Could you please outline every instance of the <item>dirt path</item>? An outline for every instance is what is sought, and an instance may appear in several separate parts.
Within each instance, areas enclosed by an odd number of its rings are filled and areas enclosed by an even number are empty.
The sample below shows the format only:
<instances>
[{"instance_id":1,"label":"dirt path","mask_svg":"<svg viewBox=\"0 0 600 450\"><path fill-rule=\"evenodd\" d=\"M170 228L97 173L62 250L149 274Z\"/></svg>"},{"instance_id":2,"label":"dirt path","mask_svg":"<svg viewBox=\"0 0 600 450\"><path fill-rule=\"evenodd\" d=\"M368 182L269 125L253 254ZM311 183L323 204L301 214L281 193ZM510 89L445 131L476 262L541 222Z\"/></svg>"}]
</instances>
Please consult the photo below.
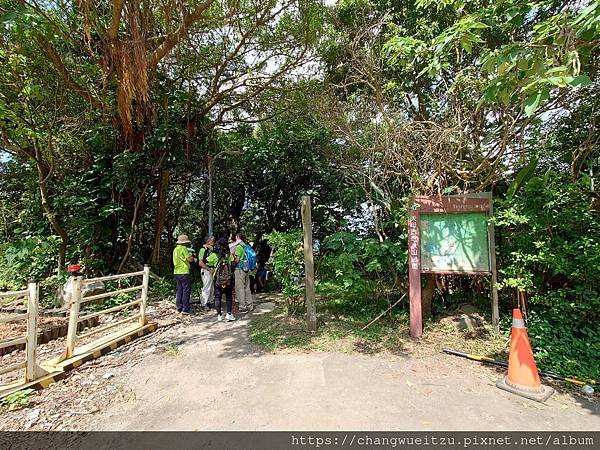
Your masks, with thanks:
<instances>
[{"instance_id":1,"label":"dirt path","mask_svg":"<svg viewBox=\"0 0 600 450\"><path fill-rule=\"evenodd\" d=\"M598 403L567 394L556 394L544 405L514 396L494 387L498 373L474 363L443 355L421 359L329 353L266 353L249 343L247 331L249 316L234 323L216 323L211 314L189 320L184 327L176 327L171 334L164 334L162 342L175 342L171 353L146 350L147 356L130 371L115 375L113 382L129 387L133 394L92 416L87 416L78 422L77 429L110 430L336 430L340 429L389 430L600 430L600 409ZM254 314L265 313L273 304L262 304Z\"/></svg>"}]
</instances>

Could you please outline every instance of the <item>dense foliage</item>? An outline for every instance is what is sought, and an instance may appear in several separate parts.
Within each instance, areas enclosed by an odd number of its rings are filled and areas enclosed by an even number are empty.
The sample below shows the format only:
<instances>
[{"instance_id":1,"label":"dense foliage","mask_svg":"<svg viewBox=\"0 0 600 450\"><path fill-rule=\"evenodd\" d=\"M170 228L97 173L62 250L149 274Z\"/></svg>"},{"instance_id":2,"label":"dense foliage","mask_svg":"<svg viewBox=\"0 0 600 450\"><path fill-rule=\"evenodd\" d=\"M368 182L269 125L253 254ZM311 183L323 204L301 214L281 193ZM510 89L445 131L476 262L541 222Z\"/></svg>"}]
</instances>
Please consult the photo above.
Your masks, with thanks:
<instances>
[{"instance_id":1,"label":"dense foliage","mask_svg":"<svg viewBox=\"0 0 600 450\"><path fill-rule=\"evenodd\" d=\"M302 235L301 229L287 232L272 232L267 237L273 253L271 266L273 273L282 287L282 292L285 299L288 312L291 312L292 307L303 294L301 286L301 279L303 267L303 258Z\"/></svg>"},{"instance_id":2,"label":"dense foliage","mask_svg":"<svg viewBox=\"0 0 600 450\"><path fill-rule=\"evenodd\" d=\"M590 210L591 199L589 179L582 179L574 183L550 170L542 177L532 177L516 198L502 201L495 220L500 232L499 237L501 284L504 299L509 305L516 288L528 293L528 327L536 354L543 367L548 365L563 373L574 373L590 377L597 377L600 348L600 330L596 324L600 319L600 217L597 211Z\"/></svg>"},{"instance_id":3,"label":"dense foliage","mask_svg":"<svg viewBox=\"0 0 600 450\"><path fill-rule=\"evenodd\" d=\"M42 281L44 303L53 304L68 262L83 262L87 275L132 270L149 261L157 273L170 274L170 254L177 234L188 233L197 248L209 229L209 179L214 192L214 234L225 237L241 229L263 248L273 247L272 269L292 308L301 300L300 195L312 195L318 295L323 300L371 318L397 301L406 290L406 209L411 195L492 191L495 199L501 314L507 319L518 289L528 297L528 321L536 354L544 368L598 378L600 271L600 165L599 2L546 0L340 0L332 7L319 0L143 2L139 0L31 1L0 0L0 289L20 288L31 276ZM463 301L475 302L487 312L489 282L482 278L436 277L433 320ZM162 296L172 287L165 281L156 292ZM407 306L402 302L396 309L402 319Z\"/></svg>"}]
</instances>

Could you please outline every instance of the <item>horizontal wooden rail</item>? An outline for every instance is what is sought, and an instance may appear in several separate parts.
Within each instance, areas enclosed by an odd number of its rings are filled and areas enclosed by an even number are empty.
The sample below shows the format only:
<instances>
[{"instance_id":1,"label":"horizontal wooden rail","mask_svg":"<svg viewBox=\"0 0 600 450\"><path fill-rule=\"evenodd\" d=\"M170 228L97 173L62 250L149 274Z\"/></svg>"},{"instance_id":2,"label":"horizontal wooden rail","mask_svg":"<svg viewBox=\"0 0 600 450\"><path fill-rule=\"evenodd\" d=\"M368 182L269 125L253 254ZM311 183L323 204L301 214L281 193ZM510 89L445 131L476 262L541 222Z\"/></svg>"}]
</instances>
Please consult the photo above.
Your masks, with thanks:
<instances>
[{"instance_id":1,"label":"horizontal wooden rail","mask_svg":"<svg viewBox=\"0 0 600 450\"><path fill-rule=\"evenodd\" d=\"M10 339L0 341L0 349L17 345L21 344L26 343L26 337L20 337L22 338Z\"/></svg>"},{"instance_id":2,"label":"horizontal wooden rail","mask_svg":"<svg viewBox=\"0 0 600 450\"><path fill-rule=\"evenodd\" d=\"M87 319L97 317L103 314L118 311L125 308L141 304L142 300L141 299L132 302L121 305L116 306L108 309L93 313L82 316L79 317L78 322L81 322Z\"/></svg>"},{"instance_id":3,"label":"horizontal wooden rail","mask_svg":"<svg viewBox=\"0 0 600 450\"><path fill-rule=\"evenodd\" d=\"M140 313L134 315L120 321L115 322L99 328L95 328L88 332L77 336L77 339L81 339L98 333L102 332L131 321L137 319L141 317Z\"/></svg>"},{"instance_id":4,"label":"horizontal wooden rail","mask_svg":"<svg viewBox=\"0 0 600 450\"><path fill-rule=\"evenodd\" d=\"M104 298L111 297L121 293L133 292L134 291L141 290L143 286L139 285L140 286L136 286L115 291L108 292L88 297L81 298L79 301L80 304L86 303Z\"/></svg>"},{"instance_id":5,"label":"horizontal wooden rail","mask_svg":"<svg viewBox=\"0 0 600 450\"><path fill-rule=\"evenodd\" d=\"M119 279L132 277L137 276L143 276L144 272L145 271L138 271L140 272L136 272L124 274L114 275L102 277L83 280L82 279L82 284L88 284L93 282L104 281L109 281Z\"/></svg>"},{"instance_id":6,"label":"horizontal wooden rail","mask_svg":"<svg viewBox=\"0 0 600 450\"><path fill-rule=\"evenodd\" d=\"M2 375L13 371L16 370L25 368L27 365L27 361L22 361L24 362L14 364L3 368L0 368L0 375Z\"/></svg>"},{"instance_id":7,"label":"horizontal wooden rail","mask_svg":"<svg viewBox=\"0 0 600 450\"><path fill-rule=\"evenodd\" d=\"M22 313L24 314L20 314L10 317L8 317L0 318L0 324L5 323L9 323L27 320L28 316L28 313Z\"/></svg>"},{"instance_id":8,"label":"horizontal wooden rail","mask_svg":"<svg viewBox=\"0 0 600 450\"><path fill-rule=\"evenodd\" d=\"M29 294L27 288L26 290L16 291L0 292L0 299L5 299L17 297L25 297Z\"/></svg>"}]
</instances>

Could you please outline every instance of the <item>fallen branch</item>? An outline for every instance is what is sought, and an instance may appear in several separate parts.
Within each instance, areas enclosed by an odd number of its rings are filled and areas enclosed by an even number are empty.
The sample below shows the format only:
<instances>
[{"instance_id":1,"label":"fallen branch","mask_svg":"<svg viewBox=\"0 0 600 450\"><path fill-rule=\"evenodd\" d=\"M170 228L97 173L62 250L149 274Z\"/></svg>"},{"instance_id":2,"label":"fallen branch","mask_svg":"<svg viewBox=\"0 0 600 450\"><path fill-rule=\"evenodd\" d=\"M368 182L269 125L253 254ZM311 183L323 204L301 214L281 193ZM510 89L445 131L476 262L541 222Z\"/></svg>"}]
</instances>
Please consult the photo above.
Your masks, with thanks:
<instances>
[{"instance_id":1,"label":"fallen branch","mask_svg":"<svg viewBox=\"0 0 600 450\"><path fill-rule=\"evenodd\" d=\"M399 300L392 305L385 311L378 316L369 323L362 328L361 327L361 331L363 331L378 320L395 306L401 301L403 300L406 295L406 294L407 293L403 294Z\"/></svg>"},{"instance_id":2,"label":"fallen branch","mask_svg":"<svg viewBox=\"0 0 600 450\"><path fill-rule=\"evenodd\" d=\"M86 415L90 414L94 414L101 411L100 410L99 408L89 411L67 411L68 413L73 414Z\"/></svg>"}]
</instances>

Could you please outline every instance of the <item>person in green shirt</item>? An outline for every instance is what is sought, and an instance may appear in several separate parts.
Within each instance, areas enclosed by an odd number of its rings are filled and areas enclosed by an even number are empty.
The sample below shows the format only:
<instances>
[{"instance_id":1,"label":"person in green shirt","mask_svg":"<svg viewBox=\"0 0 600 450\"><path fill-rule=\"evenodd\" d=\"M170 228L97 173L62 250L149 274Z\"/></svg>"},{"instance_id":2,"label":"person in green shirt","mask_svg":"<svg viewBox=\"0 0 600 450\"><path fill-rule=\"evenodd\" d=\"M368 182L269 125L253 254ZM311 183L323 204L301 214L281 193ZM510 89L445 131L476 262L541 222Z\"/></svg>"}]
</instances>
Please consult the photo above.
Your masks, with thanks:
<instances>
[{"instance_id":1,"label":"person in green shirt","mask_svg":"<svg viewBox=\"0 0 600 450\"><path fill-rule=\"evenodd\" d=\"M239 263L245 259L245 244L246 239L244 235L239 232L236 236L236 242L239 242L235 248L233 253L235 270L234 271L235 289L236 299L239 305L240 311L245 312L252 311L254 310L253 299L250 287L250 276L249 272L243 270Z\"/></svg>"},{"instance_id":2,"label":"person in green shirt","mask_svg":"<svg viewBox=\"0 0 600 450\"><path fill-rule=\"evenodd\" d=\"M176 291L176 307L178 313L186 314L190 314L190 298L192 285L192 281L190 271L190 263L193 263L194 258L190 253L187 247L191 242L187 235L180 235L177 240L175 249L173 251L173 256L174 274L177 286Z\"/></svg>"}]
</instances>

